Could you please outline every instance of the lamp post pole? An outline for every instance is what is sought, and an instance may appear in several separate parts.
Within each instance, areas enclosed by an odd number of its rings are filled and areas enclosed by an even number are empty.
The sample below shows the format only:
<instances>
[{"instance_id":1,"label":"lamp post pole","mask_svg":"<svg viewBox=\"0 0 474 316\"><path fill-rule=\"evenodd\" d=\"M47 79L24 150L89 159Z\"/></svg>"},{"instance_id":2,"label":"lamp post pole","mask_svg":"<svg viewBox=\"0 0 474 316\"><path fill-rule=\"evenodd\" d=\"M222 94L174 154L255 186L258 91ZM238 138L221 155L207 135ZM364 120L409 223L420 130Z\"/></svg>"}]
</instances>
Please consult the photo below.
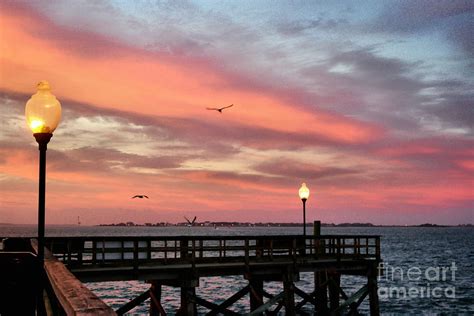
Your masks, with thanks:
<instances>
[{"instance_id":1,"label":"lamp post pole","mask_svg":"<svg viewBox=\"0 0 474 316\"><path fill-rule=\"evenodd\" d=\"M35 133L34 136L39 146L39 185L38 208L38 251L37 255L38 261L41 268L43 267L44 261L44 246L45 224L45 196L46 174L46 157L47 145L53 135L50 133Z\"/></svg>"},{"instance_id":2,"label":"lamp post pole","mask_svg":"<svg viewBox=\"0 0 474 316\"><path fill-rule=\"evenodd\" d=\"M305 207L307 199L305 198L302 199L303 205L303 225L304 223L303 230L303 234L305 238L306 236L306 207Z\"/></svg>"},{"instance_id":3,"label":"lamp post pole","mask_svg":"<svg viewBox=\"0 0 474 316\"><path fill-rule=\"evenodd\" d=\"M44 263L45 229L45 197L46 175L46 157L47 145L53 135L52 133L58 125L61 117L61 107L60 103L52 93L49 83L45 81L42 81L37 84L37 91L27 102L25 108L25 114L27 123L32 131L38 145L39 153L39 180L38 203L38 242L37 257L38 269L36 310L38 315L45 315L45 310L43 298L43 293L45 281Z\"/></svg>"},{"instance_id":4,"label":"lamp post pole","mask_svg":"<svg viewBox=\"0 0 474 316\"><path fill-rule=\"evenodd\" d=\"M306 202L309 197L310 192L308 186L307 188L306 183L302 183L302 184L298 192L299 194L299 196L303 203L303 236L306 237Z\"/></svg>"}]
</instances>

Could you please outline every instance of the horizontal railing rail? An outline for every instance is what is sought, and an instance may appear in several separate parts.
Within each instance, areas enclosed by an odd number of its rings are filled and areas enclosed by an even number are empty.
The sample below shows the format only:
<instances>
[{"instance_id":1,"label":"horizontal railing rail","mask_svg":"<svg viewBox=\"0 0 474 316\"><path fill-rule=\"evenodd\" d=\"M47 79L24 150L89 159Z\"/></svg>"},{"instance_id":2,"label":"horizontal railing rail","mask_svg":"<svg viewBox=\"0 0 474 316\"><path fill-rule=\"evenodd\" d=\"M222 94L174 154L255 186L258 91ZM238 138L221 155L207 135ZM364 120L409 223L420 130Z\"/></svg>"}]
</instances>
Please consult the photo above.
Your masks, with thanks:
<instances>
[{"instance_id":1,"label":"horizontal railing rail","mask_svg":"<svg viewBox=\"0 0 474 316\"><path fill-rule=\"evenodd\" d=\"M120 264L135 265L148 263L159 264L165 264L188 263L192 265L209 262L232 262L241 261L247 263L251 261L271 261L291 258L295 260L307 258L328 259L365 259L380 260L380 236L368 235L344 235L304 236L286 235L282 236L165 236L143 237L50 237L46 239L46 245L57 258L67 264L73 266Z\"/></svg>"}]
</instances>

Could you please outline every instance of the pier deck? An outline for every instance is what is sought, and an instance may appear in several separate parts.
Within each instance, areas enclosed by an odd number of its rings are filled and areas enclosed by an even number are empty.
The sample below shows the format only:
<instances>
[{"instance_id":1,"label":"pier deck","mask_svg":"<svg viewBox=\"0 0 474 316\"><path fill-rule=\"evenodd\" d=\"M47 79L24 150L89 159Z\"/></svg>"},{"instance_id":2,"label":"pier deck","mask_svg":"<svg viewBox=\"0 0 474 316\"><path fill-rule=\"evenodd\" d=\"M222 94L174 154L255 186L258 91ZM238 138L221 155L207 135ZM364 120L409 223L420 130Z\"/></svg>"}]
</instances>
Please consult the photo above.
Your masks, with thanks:
<instances>
[{"instance_id":1,"label":"pier deck","mask_svg":"<svg viewBox=\"0 0 474 316\"><path fill-rule=\"evenodd\" d=\"M250 301L249 315L278 313L284 307L286 315L305 314L303 306L312 303L316 314L330 314L355 313L363 300L369 297L371 315L379 315L377 291L377 268L380 261L380 236L343 235L303 236L175 236L139 237L48 237L45 244L53 256L69 270L81 282L140 280L150 283L151 288L116 311L119 315L126 313L145 301L150 300L150 315L166 315L161 299L163 285L181 288L181 307L176 313L182 315L196 315L198 305L209 309L208 315L220 314L231 315L237 314L230 309L231 305L248 294ZM201 277L226 275L243 275L249 284L220 304L207 301L197 296L195 291ZM344 293L340 284L341 275L357 275L367 277L367 283L361 284L361 288L351 295ZM295 286L301 272L314 272L314 291L306 293ZM279 281L283 283L283 291L277 295L268 294L263 287L265 281ZM294 296L302 298L297 302ZM49 277L55 273L49 271Z\"/></svg>"}]
</instances>

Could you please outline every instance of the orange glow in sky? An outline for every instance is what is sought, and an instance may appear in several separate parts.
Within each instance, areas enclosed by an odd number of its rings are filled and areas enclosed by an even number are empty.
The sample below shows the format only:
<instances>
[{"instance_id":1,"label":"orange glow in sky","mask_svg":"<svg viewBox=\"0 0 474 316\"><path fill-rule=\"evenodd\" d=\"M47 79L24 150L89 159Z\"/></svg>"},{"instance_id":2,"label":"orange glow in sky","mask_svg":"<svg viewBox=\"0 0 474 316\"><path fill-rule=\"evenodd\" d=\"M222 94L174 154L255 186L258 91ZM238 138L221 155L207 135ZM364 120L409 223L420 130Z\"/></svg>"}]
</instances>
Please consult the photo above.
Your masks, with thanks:
<instances>
[{"instance_id":1,"label":"orange glow in sky","mask_svg":"<svg viewBox=\"0 0 474 316\"><path fill-rule=\"evenodd\" d=\"M151 17L144 7L112 2L107 5L85 3L72 5L4 2L0 4L0 117L3 123L0 138L0 223L32 223L36 222L37 176L37 149L34 139L25 123L24 108L38 81L47 80L62 105L62 119L48 147L47 224L75 223L77 215L85 225L116 222L180 222L184 216L197 216L199 221L300 222L302 205L297 192L304 181L312 192L307 204L308 221L339 222L370 222L378 224L412 224L430 222L441 224L473 223L474 171L472 96L472 72L461 71L473 56L457 23L447 24L447 31L459 36L445 36L443 42L426 30L433 21L427 19L423 26L415 19L400 41L400 26L392 21L379 32L370 33L388 12L380 8L361 8L342 13L334 8L293 9L285 19L256 4L254 9L246 8L236 17L226 3L212 8L162 8L159 2L149 9L159 15ZM327 22L322 17L317 28L305 22L316 17L305 15L318 10L328 13ZM205 107L219 107L235 104L222 112L207 111ZM129 199L136 194L147 194L148 200ZM254 14L262 15L262 20L255 24ZM86 17L80 12L95 12ZM38 119L30 124L41 125Z\"/></svg>"}]
</instances>

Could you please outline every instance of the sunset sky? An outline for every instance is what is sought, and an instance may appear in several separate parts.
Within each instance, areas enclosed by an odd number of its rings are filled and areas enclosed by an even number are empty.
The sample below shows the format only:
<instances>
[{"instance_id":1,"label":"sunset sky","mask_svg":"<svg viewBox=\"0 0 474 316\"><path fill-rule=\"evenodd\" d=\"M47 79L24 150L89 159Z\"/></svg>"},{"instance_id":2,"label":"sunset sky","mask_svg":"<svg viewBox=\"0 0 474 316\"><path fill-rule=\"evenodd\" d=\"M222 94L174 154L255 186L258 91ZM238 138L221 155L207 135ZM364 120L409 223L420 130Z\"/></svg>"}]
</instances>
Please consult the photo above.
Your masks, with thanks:
<instances>
[{"instance_id":1,"label":"sunset sky","mask_svg":"<svg viewBox=\"0 0 474 316\"><path fill-rule=\"evenodd\" d=\"M0 3L0 223L33 223L37 222L38 147L25 121L24 109L39 80L47 80L62 105L62 120L47 149L46 224L74 224L79 216L86 226L100 223L184 221L183 216L197 216L199 221L302 222L302 206L297 189L305 181L312 192L307 203L307 222L371 222L377 224L465 224L474 222L474 1L38 1L6 1ZM221 113L205 108L235 104ZM147 194L150 199L130 199L134 194Z\"/></svg>"}]
</instances>

